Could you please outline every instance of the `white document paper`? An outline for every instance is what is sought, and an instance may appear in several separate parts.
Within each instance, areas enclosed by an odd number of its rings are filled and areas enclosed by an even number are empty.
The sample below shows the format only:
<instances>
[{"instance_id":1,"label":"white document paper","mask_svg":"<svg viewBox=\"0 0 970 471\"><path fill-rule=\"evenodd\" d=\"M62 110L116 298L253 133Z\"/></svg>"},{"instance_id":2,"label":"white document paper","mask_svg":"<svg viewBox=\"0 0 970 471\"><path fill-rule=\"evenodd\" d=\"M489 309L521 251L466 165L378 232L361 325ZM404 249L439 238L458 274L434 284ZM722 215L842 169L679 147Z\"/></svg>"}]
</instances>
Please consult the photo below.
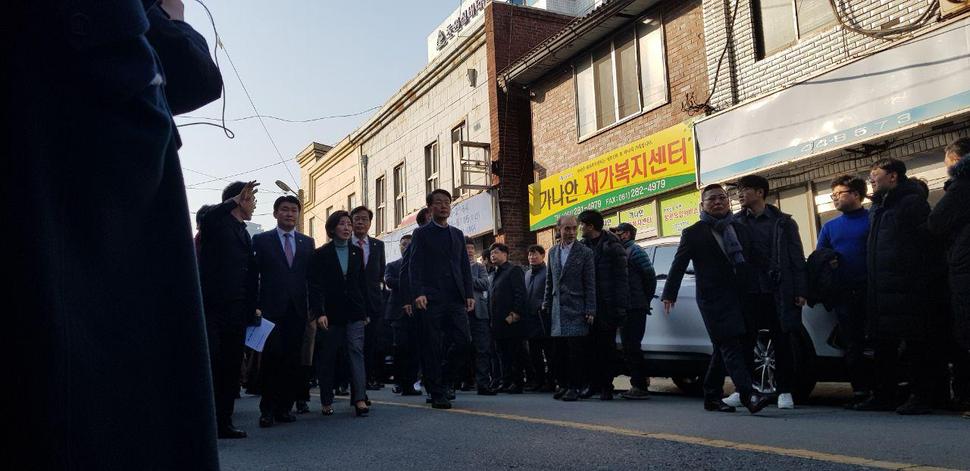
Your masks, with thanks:
<instances>
[{"instance_id":1,"label":"white document paper","mask_svg":"<svg viewBox=\"0 0 970 471\"><path fill-rule=\"evenodd\" d=\"M268 337L276 325L272 322L264 318L259 326L253 326L247 327L246 332L245 345L258 352L262 352Z\"/></svg>"}]
</instances>

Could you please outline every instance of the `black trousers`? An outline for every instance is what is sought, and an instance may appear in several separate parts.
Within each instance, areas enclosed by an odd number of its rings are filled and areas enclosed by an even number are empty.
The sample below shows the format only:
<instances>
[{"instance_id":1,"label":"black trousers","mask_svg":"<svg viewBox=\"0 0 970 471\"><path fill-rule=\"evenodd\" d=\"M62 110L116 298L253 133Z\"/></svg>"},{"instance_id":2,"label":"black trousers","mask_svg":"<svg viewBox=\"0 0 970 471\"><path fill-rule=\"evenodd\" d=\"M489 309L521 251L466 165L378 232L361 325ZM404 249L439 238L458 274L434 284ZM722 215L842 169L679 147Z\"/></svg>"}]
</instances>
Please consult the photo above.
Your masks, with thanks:
<instances>
[{"instance_id":1,"label":"black trousers","mask_svg":"<svg viewBox=\"0 0 970 471\"><path fill-rule=\"evenodd\" d=\"M746 300L746 313L748 317L748 325L745 348L749 369L753 369L753 354L759 330L768 330L770 339L775 352L775 385L777 394L792 393L794 382L794 359L791 333L783 331L773 294L750 294Z\"/></svg>"},{"instance_id":2,"label":"black trousers","mask_svg":"<svg viewBox=\"0 0 970 471\"><path fill-rule=\"evenodd\" d=\"M589 353L589 338L585 336L578 337L554 337L552 341L554 353L554 369L558 375L557 380L560 386L569 389L579 389L583 387L585 372L585 361Z\"/></svg>"},{"instance_id":3,"label":"black trousers","mask_svg":"<svg viewBox=\"0 0 970 471\"><path fill-rule=\"evenodd\" d=\"M371 316L371 321L365 328L365 341L364 345L367 376L368 382L382 382L385 375L384 368L385 346L383 340L386 323L383 317L377 317Z\"/></svg>"},{"instance_id":4,"label":"black trousers","mask_svg":"<svg viewBox=\"0 0 970 471\"><path fill-rule=\"evenodd\" d=\"M296 399L300 399L306 387L306 372L301 363L301 355L306 319L292 311L274 321L276 326L268 338L262 354L260 369L261 398L260 403L260 410L263 415L288 413Z\"/></svg>"},{"instance_id":5,"label":"black trousers","mask_svg":"<svg viewBox=\"0 0 970 471\"><path fill-rule=\"evenodd\" d=\"M897 403L898 383L901 378L900 363L901 365L903 340L899 338L884 338L876 339L874 347L874 356L876 376L874 393L877 400L890 404ZM930 342L923 340L916 340L906 339L905 344L905 352L907 367L905 372L911 385L911 393L915 395L920 399L928 402L932 400L933 382L933 373Z\"/></svg>"},{"instance_id":6,"label":"black trousers","mask_svg":"<svg viewBox=\"0 0 970 471\"><path fill-rule=\"evenodd\" d=\"M591 330L589 336L590 341L587 368L587 381L592 388L599 391L612 390L613 379L616 375L615 368L617 356L616 340L617 328L603 328L594 326Z\"/></svg>"},{"instance_id":7,"label":"black trousers","mask_svg":"<svg viewBox=\"0 0 970 471\"><path fill-rule=\"evenodd\" d=\"M868 393L872 388L872 376L873 366L871 361L865 357L866 339L866 300L867 292L865 284L859 286L849 287L843 292L840 304L835 307L835 311L839 324L838 331L845 347L845 361L853 391L857 393Z\"/></svg>"},{"instance_id":8,"label":"black trousers","mask_svg":"<svg viewBox=\"0 0 970 471\"><path fill-rule=\"evenodd\" d=\"M392 321L394 362L395 372L394 371L395 381L402 389L411 389L417 380L420 362L421 324L419 318L404 315L399 319Z\"/></svg>"},{"instance_id":9,"label":"black trousers","mask_svg":"<svg viewBox=\"0 0 970 471\"><path fill-rule=\"evenodd\" d=\"M499 356L501 368L502 382L506 385L522 385L525 372L525 363L528 357L524 338L507 338L505 339L497 339L495 341Z\"/></svg>"},{"instance_id":10,"label":"black trousers","mask_svg":"<svg viewBox=\"0 0 970 471\"><path fill-rule=\"evenodd\" d=\"M473 312L468 312L468 318L473 348L473 354L474 376L477 387L482 388L488 387L493 382L499 379L497 374L493 376L493 363L496 357L490 323L489 319L478 319Z\"/></svg>"},{"instance_id":11,"label":"black trousers","mask_svg":"<svg viewBox=\"0 0 970 471\"><path fill-rule=\"evenodd\" d=\"M527 340L527 345L529 356L530 370L532 374L528 381L539 385L553 382L555 377L553 370L553 359L551 339L547 337L534 337Z\"/></svg>"},{"instance_id":12,"label":"black trousers","mask_svg":"<svg viewBox=\"0 0 970 471\"><path fill-rule=\"evenodd\" d=\"M752 392L752 381L746 351L748 343L739 337L716 340L712 338L713 352L704 380L703 388L706 401L719 401L724 397L723 386L726 375L730 375L737 391L743 397L749 397Z\"/></svg>"},{"instance_id":13,"label":"black trousers","mask_svg":"<svg viewBox=\"0 0 970 471\"><path fill-rule=\"evenodd\" d=\"M206 308L206 327L209 347L210 363L213 380L213 391L215 400L217 425L222 428L233 424L231 418L234 411L234 401L239 390L246 329L245 320L249 318L249 313L245 313L245 303L238 302L223 306L210 306Z\"/></svg>"},{"instance_id":14,"label":"black trousers","mask_svg":"<svg viewBox=\"0 0 970 471\"><path fill-rule=\"evenodd\" d=\"M424 387L435 400L444 400L447 386L453 384L460 375L471 345L471 341L467 314L464 302L431 301L426 310L418 310L416 314L420 319L422 330L421 352Z\"/></svg>"},{"instance_id":15,"label":"black trousers","mask_svg":"<svg viewBox=\"0 0 970 471\"><path fill-rule=\"evenodd\" d=\"M649 385L645 362L643 355L641 343L645 331L647 315L647 311L628 311L623 324L620 329L621 341L625 362L631 378L631 385L645 391Z\"/></svg>"}]
</instances>

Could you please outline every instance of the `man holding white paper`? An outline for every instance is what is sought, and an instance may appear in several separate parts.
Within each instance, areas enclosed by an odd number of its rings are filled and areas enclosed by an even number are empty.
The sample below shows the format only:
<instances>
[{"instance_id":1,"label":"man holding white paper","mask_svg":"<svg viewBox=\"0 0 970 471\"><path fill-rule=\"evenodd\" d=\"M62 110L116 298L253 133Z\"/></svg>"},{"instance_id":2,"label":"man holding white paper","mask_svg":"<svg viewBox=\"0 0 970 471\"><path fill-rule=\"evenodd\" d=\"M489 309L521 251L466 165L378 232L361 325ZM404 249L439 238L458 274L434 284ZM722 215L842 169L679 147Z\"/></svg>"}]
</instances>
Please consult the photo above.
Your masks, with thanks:
<instances>
[{"instance_id":1,"label":"man holding white paper","mask_svg":"<svg viewBox=\"0 0 970 471\"><path fill-rule=\"evenodd\" d=\"M278 422L288 423L297 420L289 411L300 396L306 379L301 364L301 351L305 329L308 321L307 288L307 267L314 248L314 239L296 231L296 224L301 212L301 202L295 196L280 196L275 202L273 214L277 221L277 227L253 237L254 265L250 275L257 278L257 283L250 283L257 291L255 295L257 307L265 321L272 321L276 327L270 331L263 349L259 375L262 394L260 405L261 416L259 420L260 427L269 427Z\"/></svg>"}]
</instances>

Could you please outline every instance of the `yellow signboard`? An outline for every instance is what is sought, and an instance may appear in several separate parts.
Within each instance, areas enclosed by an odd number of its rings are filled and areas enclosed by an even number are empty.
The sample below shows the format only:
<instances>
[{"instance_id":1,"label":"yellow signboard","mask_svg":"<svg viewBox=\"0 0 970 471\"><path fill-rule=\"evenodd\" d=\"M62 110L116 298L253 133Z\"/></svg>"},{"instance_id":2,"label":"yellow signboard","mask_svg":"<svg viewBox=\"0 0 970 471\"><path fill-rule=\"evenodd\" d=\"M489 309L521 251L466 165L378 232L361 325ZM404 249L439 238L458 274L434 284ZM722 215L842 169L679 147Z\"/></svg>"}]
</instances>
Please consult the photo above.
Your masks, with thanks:
<instances>
[{"instance_id":1,"label":"yellow signboard","mask_svg":"<svg viewBox=\"0 0 970 471\"><path fill-rule=\"evenodd\" d=\"M674 197L660 200L661 223L662 236L679 236L682 231L699 220L700 206L700 192L696 191Z\"/></svg>"},{"instance_id":2,"label":"yellow signboard","mask_svg":"<svg viewBox=\"0 0 970 471\"><path fill-rule=\"evenodd\" d=\"M558 217L567 214L577 214L586 209L604 210L642 199L695 181L695 161L694 144L689 123L681 123L601 155L589 161L543 179L529 186L530 208L530 229L535 230L555 224Z\"/></svg>"},{"instance_id":3,"label":"yellow signboard","mask_svg":"<svg viewBox=\"0 0 970 471\"><path fill-rule=\"evenodd\" d=\"M637 230L636 239L643 239L659 236L658 226L657 209L657 201L653 200L648 203L637 207L622 211L619 214L621 223L628 223L634 226Z\"/></svg>"}]
</instances>

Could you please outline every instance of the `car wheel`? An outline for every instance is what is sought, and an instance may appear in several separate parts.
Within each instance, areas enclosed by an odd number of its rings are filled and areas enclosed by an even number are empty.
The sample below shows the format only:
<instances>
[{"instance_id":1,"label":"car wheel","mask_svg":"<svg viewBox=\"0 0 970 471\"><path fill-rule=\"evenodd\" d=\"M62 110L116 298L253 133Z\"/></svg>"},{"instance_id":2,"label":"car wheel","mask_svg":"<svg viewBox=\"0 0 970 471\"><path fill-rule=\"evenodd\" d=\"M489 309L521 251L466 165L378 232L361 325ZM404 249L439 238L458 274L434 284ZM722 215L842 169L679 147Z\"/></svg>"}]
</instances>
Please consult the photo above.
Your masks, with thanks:
<instances>
[{"instance_id":1,"label":"car wheel","mask_svg":"<svg viewBox=\"0 0 970 471\"><path fill-rule=\"evenodd\" d=\"M756 343L754 349L754 374L752 378L753 388L759 393L767 395L776 393L775 370L776 372L775 347L768 330L759 330Z\"/></svg>"},{"instance_id":2,"label":"car wheel","mask_svg":"<svg viewBox=\"0 0 970 471\"><path fill-rule=\"evenodd\" d=\"M703 377L698 375L699 376L673 377L671 378L675 385L684 393L691 396L701 396L703 393Z\"/></svg>"},{"instance_id":3,"label":"car wheel","mask_svg":"<svg viewBox=\"0 0 970 471\"><path fill-rule=\"evenodd\" d=\"M814 369L814 361L815 355L810 338L804 330L792 338L792 349L795 360L793 394L796 401L802 402L808 399L816 384L816 375ZM754 364L753 387L757 392L768 395L777 393L777 384L775 378L776 367L775 348L774 343L767 330L760 330L757 339L754 350Z\"/></svg>"}]
</instances>

